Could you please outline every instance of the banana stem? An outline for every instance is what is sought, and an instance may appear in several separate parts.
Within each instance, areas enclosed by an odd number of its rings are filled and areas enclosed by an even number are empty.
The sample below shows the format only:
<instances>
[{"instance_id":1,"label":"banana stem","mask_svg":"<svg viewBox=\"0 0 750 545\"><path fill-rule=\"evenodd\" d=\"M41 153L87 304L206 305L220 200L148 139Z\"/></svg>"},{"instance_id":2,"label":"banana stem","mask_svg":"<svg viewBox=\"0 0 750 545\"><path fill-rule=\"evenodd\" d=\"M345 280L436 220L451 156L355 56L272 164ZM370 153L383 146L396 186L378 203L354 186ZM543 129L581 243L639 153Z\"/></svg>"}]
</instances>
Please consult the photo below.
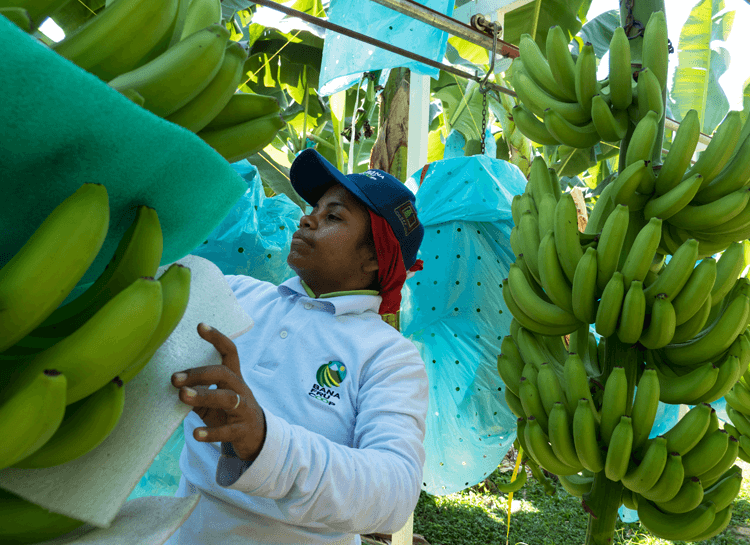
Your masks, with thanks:
<instances>
[{"instance_id":1,"label":"banana stem","mask_svg":"<svg viewBox=\"0 0 750 545\"><path fill-rule=\"evenodd\" d=\"M618 512L620 506L623 487L622 483L608 480L603 471L596 474L591 491L583 496L582 504L589 514L585 545L611 545L613 541Z\"/></svg>"}]
</instances>

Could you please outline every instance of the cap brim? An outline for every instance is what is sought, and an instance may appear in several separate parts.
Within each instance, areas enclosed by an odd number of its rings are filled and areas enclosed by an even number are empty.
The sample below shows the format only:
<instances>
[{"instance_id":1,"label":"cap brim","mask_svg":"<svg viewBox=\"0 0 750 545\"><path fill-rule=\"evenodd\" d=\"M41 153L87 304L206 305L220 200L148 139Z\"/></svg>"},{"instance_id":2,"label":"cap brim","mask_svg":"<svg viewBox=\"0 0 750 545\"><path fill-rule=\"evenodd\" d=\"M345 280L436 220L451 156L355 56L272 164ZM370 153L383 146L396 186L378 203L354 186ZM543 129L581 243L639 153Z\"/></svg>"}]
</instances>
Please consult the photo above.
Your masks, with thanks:
<instances>
[{"instance_id":1,"label":"cap brim","mask_svg":"<svg viewBox=\"0 0 750 545\"><path fill-rule=\"evenodd\" d=\"M347 177L315 150L310 148L299 153L292 164L290 170L290 180L293 187L302 198L311 205L315 204L332 184L338 183L342 185L367 207L379 214L379 209L367 198L354 181Z\"/></svg>"}]
</instances>

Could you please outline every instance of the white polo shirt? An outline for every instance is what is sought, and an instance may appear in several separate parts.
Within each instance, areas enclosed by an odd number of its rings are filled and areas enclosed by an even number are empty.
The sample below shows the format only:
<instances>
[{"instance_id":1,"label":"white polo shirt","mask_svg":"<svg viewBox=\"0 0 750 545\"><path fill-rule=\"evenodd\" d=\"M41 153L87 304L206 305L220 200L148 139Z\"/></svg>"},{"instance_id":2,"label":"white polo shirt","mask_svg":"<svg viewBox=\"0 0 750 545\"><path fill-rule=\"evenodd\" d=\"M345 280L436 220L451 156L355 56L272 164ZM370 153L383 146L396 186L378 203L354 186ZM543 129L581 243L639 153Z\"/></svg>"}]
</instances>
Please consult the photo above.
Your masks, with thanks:
<instances>
[{"instance_id":1,"label":"white polo shirt","mask_svg":"<svg viewBox=\"0 0 750 545\"><path fill-rule=\"evenodd\" d=\"M315 298L297 276L277 286L247 276L225 276L243 309L256 321L251 331L234 340L239 353L242 375L265 413L268 434L258 458L250 465L235 457L230 444L196 442L192 431L204 422L192 411L184 421L185 443L179 462L183 475L176 497L199 493L203 496L190 517L168 541L169 545L301 544L360 545L359 534L396 532L403 526L416 505L420 491L425 454L423 444L429 387L423 362L415 346L376 314L382 298L373 291Z\"/></svg>"}]
</instances>

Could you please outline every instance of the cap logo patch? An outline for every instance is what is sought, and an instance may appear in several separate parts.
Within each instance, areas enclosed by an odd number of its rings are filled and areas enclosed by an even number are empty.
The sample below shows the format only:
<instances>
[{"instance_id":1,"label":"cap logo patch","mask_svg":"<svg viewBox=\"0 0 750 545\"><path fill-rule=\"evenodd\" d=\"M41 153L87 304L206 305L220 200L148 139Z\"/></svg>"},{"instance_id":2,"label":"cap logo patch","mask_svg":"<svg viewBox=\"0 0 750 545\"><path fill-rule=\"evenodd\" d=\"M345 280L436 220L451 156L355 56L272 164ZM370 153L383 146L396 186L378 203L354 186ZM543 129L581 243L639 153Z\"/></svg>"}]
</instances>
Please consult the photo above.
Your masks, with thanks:
<instances>
[{"instance_id":1,"label":"cap logo patch","mask_svg":"<svg viewBox=\"0 0 750 545\"><path fill-rule=\"evenodd\" d=\"M416 211L411 202L407 201L395 208L395 214L402 224L404 228L405 235L409 235L419 224Z\"/></svg>"},{"instance_id":2,"label":"cap logo patch","mask_svg":"<svg viewBox=\"0 0 750 545\"><path fill-rule=\"evenodd\" d=\"M363 175L373 179L385 179L385 177L383 173L377 170L369 170L363 173Z\"/></svg>"}]
</instances>

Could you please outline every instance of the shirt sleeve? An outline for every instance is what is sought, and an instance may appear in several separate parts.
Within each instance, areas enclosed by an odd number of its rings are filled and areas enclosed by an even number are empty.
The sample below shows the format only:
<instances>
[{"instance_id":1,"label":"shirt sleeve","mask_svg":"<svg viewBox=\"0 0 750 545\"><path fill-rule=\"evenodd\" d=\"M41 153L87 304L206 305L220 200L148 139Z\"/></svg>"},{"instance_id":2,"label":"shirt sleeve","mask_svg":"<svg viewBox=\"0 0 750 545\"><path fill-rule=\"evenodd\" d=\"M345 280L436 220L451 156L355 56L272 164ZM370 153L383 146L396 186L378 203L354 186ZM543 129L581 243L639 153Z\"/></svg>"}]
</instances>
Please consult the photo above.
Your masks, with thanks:
<instances>
[{"instance_id":1,"label":"shirt sleeve","mask_svg":"<svg viewBox=\"0 0 750 545\"><path fill-rule=\"evenodd\" d=\"M414 345L402 337L402 342L392 343L365 365L361 376L353 448L338 444L301 426L291 424L264 409L267 428L265 443L259 455L252 464L239 460L230 449L223 448L217 469L216 481L220 486L275 500L290 524L322 523L335 531L364 534L375 532L394 533L406 523L419 498L425 455L423 444L428 397L427 377L423 362Z\"/></svg>"}]
</instances>

